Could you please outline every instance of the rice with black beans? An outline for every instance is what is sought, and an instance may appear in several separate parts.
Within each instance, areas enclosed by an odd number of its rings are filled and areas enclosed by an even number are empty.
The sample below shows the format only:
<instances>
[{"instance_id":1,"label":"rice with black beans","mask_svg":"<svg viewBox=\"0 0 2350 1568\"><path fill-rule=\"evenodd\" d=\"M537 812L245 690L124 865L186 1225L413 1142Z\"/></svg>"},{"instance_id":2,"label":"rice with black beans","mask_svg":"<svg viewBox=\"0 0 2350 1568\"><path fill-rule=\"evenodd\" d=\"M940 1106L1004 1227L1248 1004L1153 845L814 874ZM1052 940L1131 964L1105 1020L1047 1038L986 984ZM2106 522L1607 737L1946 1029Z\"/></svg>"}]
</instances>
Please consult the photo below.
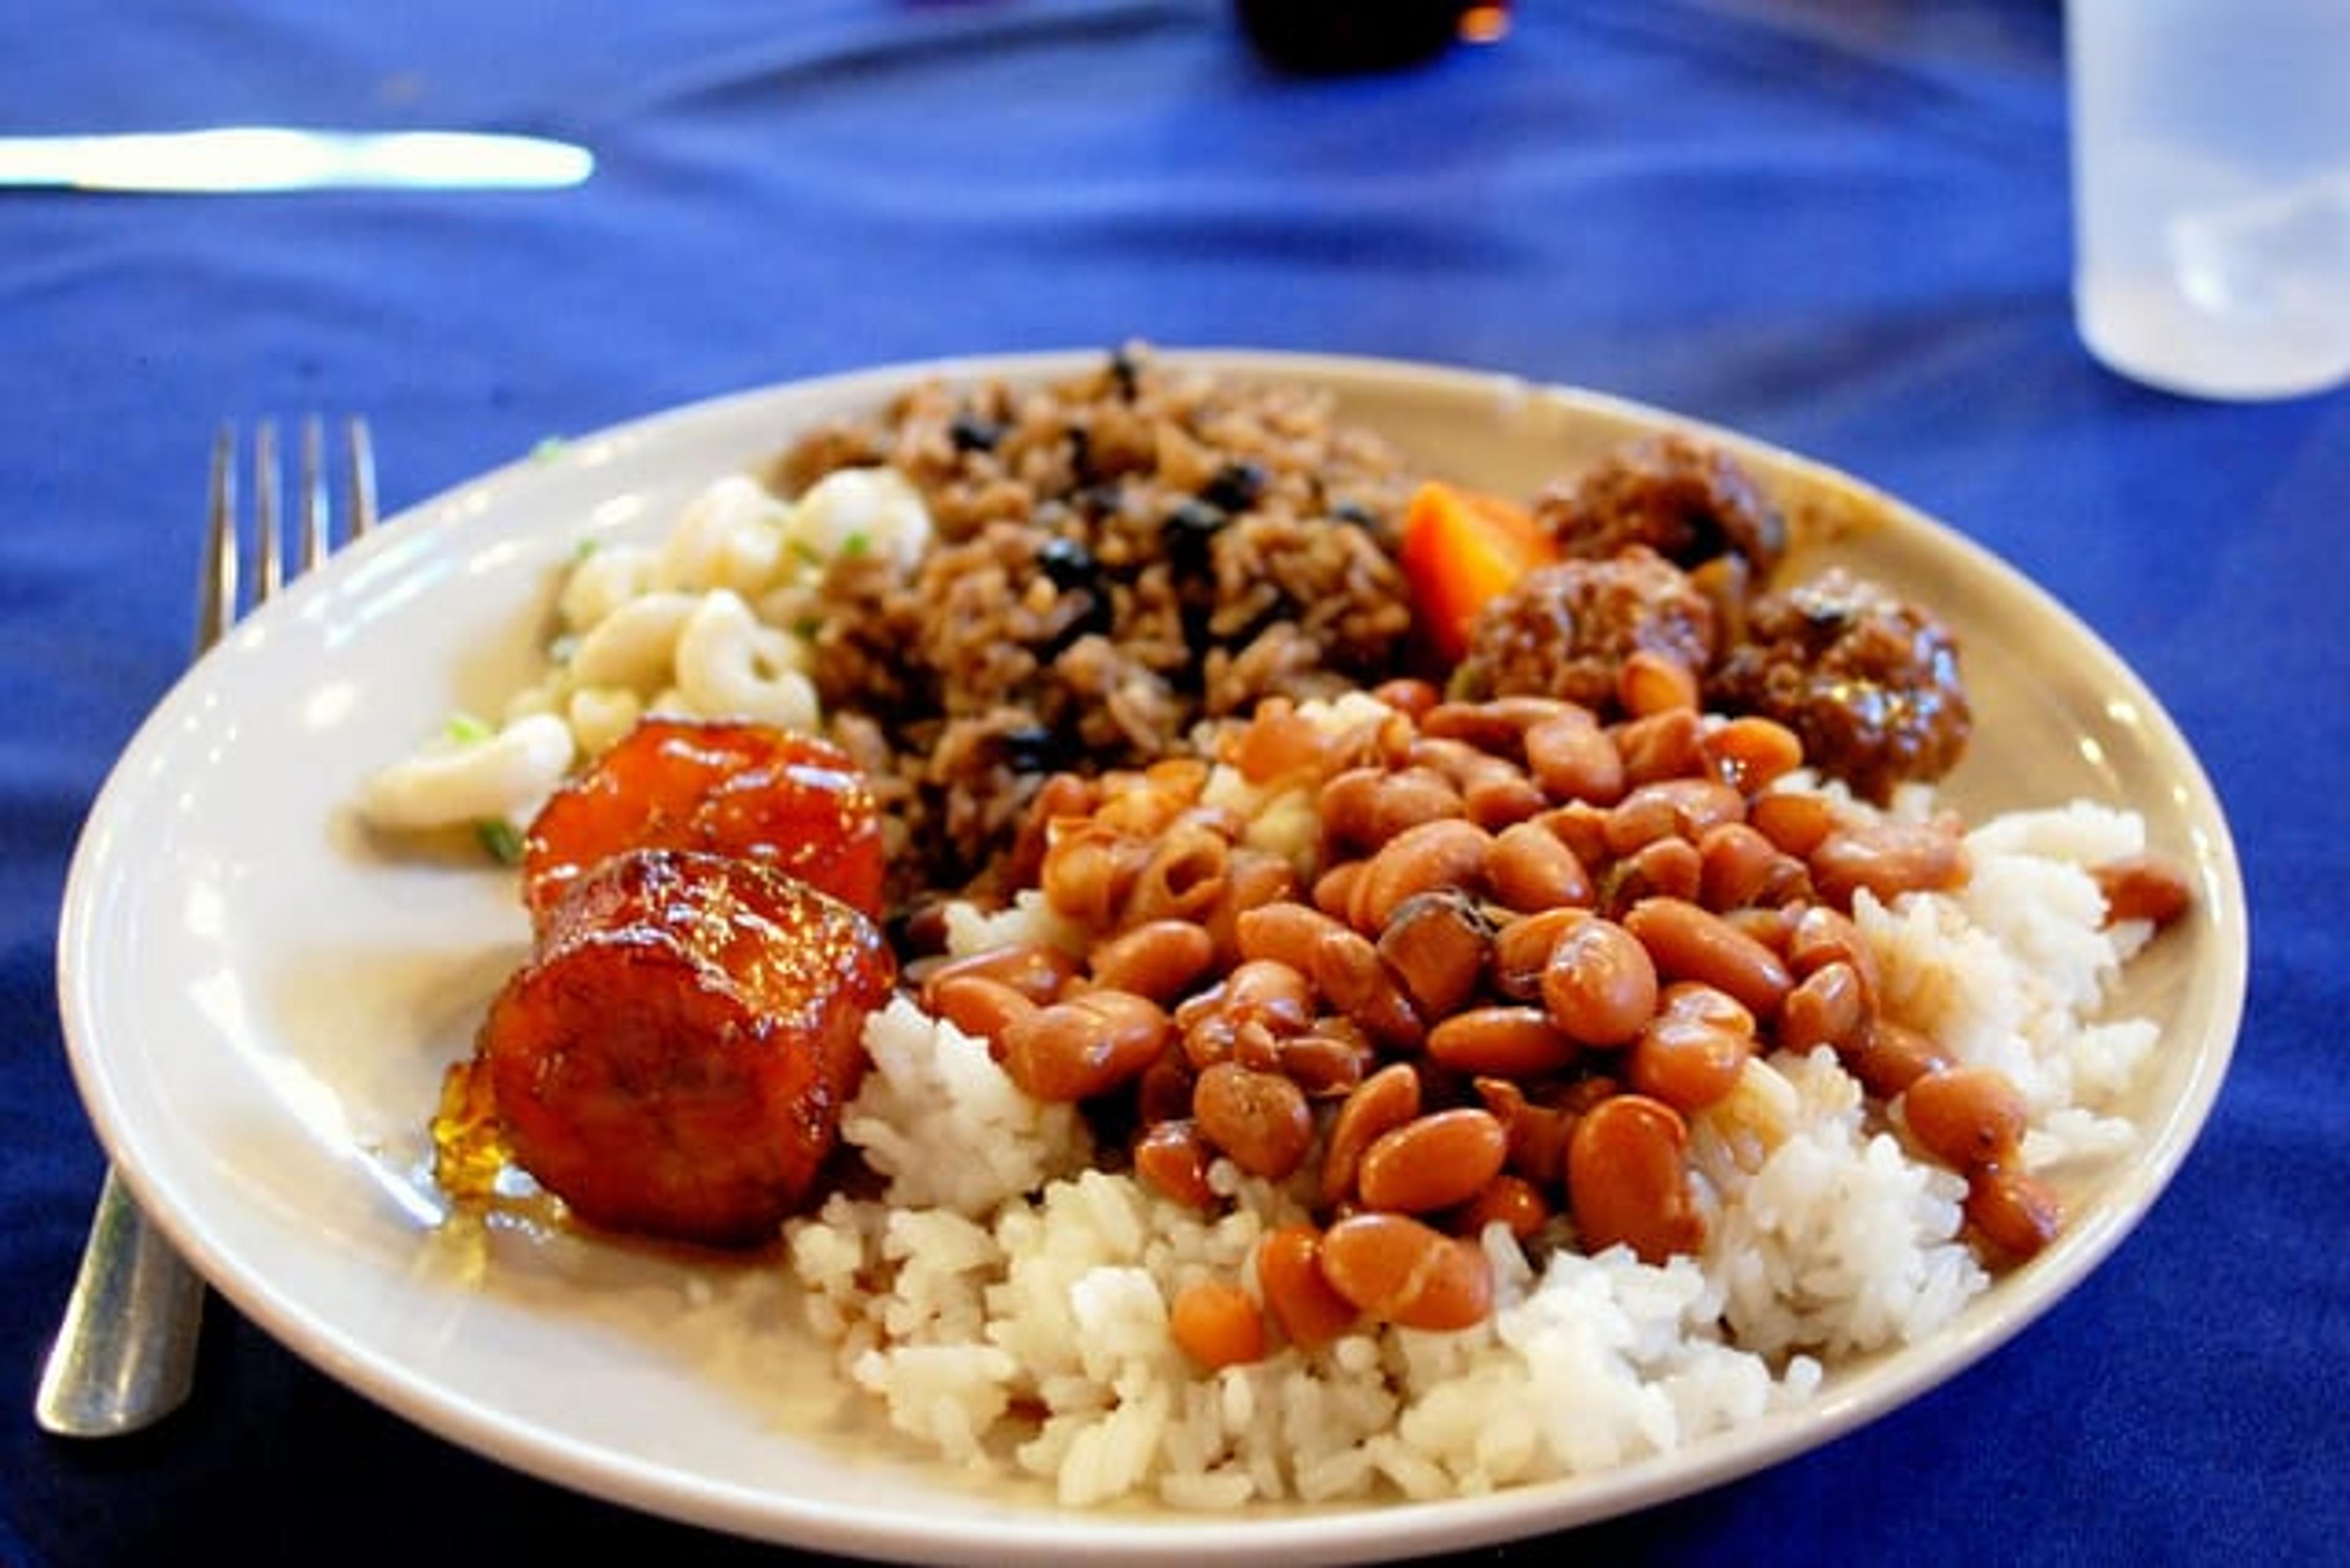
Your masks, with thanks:
<instances>
[{"instance_id":1,"label":"rice with black beans","mask_svg":"<svg viewBox=\"0 0 2350 1568\"><path fill-rule=\"evenodd\" d=\"M1410 481L1399 454L1375 435L1334 421L1329 397L1309 388L1228 380L1170 367L1129 348L1090 370L1032 390L996 382L917 385L870 419L826 426L799 441L776 463L772 482L793 495L837 469L889 464L912 482L927 504L939 541L911 577L854 553L831 563L816 604L814 678L836 735L875 775L894 824L901 896L964 886L994 872L1042 776L1059 765L1138 766L1178 750L1197 720L1246 711L1263 696L1323 697L1395 670L1409 646L1411 609L1391 549Z\"/></svg>"}]
</instances>

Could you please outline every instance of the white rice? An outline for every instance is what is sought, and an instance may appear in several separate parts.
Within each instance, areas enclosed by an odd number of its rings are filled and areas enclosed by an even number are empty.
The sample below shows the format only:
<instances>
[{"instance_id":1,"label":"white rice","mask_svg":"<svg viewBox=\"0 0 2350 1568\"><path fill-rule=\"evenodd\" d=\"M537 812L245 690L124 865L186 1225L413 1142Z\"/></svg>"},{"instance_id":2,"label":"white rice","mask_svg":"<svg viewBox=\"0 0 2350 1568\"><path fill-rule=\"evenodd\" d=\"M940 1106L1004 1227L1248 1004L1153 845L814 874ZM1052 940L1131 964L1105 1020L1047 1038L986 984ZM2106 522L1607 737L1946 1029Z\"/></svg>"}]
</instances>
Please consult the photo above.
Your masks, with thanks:
<instances>
[{"instance_id":1,"label":"white rice","mask_svg":"<svg viewBox=\"0 0 2350 1568\"><path fill-rule=\"evenodd\" d=\"M1367 1327L1312 1354L1284 1345L1259 1363L1207 1374L1185 1358L1169 1332L1170 1303L1183 1282L1211 1273L1256 1285L1250 1260L1266 1231L1306 1216L1288 1194L1219 1166L1231 1212L1211 1217L1159 1197L1133 1179L1096 1170L1081 1117L1027 1100L975 1042L899 1000L868 1024L874 1068L843 1129L888 1182L878 1199L836 1198L788 1229L790 1263L840 1370L917 1448L978 1471L1042 1477L1067 1507L1135 1499L1211 1512L1258 1501L1460 1495L1604 1469L1746 1424L1813 1397L1835 1363L1933 1334L1991 1282L1960 1235L1963 1179L1907 1152L1898 1126L1825 1052L1753 1062L1731 1096L1695 1118L1691 1147L1711 1206L1705 1251L1651 1267L1620 1248L1593 1257L1558 1249L1537 1268L1499 1226L1485 1238L1499 1287L1492 1318L1457 1334ZM1888 1008L1960 1061L1997 1065L2016 1080L2033 1113L2026 1158L2041 1168L2112 1158L2136 1136L2115 1108L2155 1042L2151 1024L2095 1016L2144 929L2106 929L2089 867L2142 848L2142 826L2127 814L2082 805L1999 818L1970 836L1975 874L1962 893L1864 903L1856 916L1883 968ZM960 928L962 945L1000 938L1034 909Z\"/></svg>"}]
</instances>

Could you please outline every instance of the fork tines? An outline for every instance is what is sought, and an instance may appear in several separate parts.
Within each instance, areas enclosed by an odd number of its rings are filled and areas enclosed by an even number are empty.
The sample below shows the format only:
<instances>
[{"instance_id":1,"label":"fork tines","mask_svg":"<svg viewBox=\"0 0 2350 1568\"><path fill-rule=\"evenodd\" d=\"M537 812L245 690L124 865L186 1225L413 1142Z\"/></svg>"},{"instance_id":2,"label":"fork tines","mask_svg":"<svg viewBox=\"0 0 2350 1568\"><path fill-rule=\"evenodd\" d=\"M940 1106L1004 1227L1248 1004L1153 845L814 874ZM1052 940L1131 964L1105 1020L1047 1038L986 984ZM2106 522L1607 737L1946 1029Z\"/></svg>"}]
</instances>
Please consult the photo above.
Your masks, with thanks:
<instances>
[{"instance_id":1,"label":"fork tines","mask_svg":"<svg viewBox=\"0 0 2350 1568\"><path fill-rule=\"evenodd\" d=\"M215 435L211 463L208 530L200 598L199 646L207 645L241 614L238 430L225 423ZM255 578L252 601L256 605L275 594L288 578L285 483L276 421L263 419L253 429L250 461ZM310 570L335 546L326 422L316 415L300 421L292 496L296 573ZM356 539L378 521L371 436L365 419L354 416L341 422L342 524L347 539Z\"/></svg>"}]
</instances>

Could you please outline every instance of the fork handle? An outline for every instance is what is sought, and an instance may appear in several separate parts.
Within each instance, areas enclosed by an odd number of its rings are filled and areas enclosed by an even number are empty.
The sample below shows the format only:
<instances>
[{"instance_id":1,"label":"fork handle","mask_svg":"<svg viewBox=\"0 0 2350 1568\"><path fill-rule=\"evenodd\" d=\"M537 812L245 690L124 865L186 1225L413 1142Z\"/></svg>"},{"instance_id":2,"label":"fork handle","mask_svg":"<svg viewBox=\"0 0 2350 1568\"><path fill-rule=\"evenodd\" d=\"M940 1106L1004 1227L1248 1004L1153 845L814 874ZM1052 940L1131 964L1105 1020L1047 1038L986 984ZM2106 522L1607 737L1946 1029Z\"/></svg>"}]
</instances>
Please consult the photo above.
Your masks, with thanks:
<instances>
[{"instance_id":1,"label":"fork handle","mask_svg":"<svg viewBox=\"0 0 2350 1568\"><path fill-rule=\"evenodd\" d=\"M45 1366L36 1399L36 1416L44 1428L63 1436L102 1437L130 1432L150 1425L181 1406L192 1386L204 1288L202 1280L140 1210L115 1169L108 1168L89 1236L56 1343Z\"/></svg>"}]
</instances>

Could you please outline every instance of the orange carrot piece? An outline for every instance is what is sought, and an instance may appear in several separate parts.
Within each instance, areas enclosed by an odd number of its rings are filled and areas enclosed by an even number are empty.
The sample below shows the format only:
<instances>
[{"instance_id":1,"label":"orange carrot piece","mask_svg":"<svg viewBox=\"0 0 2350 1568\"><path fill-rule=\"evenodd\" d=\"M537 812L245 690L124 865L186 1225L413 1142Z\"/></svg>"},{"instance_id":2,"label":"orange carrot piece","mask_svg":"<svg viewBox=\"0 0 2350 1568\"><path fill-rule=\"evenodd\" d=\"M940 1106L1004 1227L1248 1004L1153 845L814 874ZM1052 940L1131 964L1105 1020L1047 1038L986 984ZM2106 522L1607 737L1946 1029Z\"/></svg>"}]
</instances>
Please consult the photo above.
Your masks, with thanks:
<instances>
[{"instance_id":1,"label":"orange carrot piece","mask_svg":"<svg viewBox=\"0 0 2350 1568\"><path fill-rule=\"evenodd\" d=\"M1436 652L1451 662L1465 653L1470 625L1486 601L1511 587L1531 568L1556 557L1556 545L1525 508L1508 499L1438 481L1427 481L1415 492L1406 512L1399 556L1418 616Z\"/></svg>"}]
</instances>

